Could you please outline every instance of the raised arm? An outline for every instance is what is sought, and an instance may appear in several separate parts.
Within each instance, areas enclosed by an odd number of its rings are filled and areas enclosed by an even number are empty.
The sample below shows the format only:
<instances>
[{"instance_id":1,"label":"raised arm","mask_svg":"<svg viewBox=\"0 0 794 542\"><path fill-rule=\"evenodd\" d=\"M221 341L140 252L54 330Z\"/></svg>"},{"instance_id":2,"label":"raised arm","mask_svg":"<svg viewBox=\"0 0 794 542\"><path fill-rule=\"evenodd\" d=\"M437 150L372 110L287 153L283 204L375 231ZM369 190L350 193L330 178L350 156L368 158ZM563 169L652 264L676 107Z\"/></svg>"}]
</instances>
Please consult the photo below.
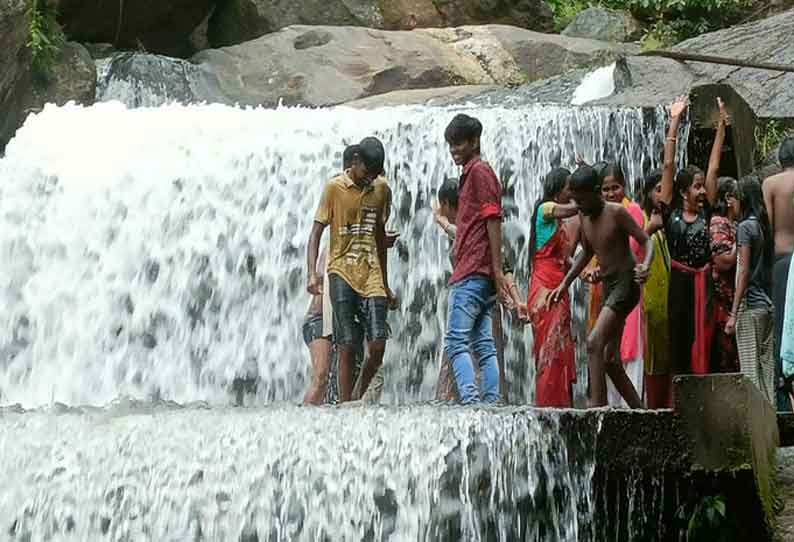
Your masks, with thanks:
<instances>
[{"instance_id":1,"label":"raised arm","mask_svg":"<svg viewBox=\"0 0 794 542\"><path fill-rule=\"evenodd\" d=\"M725 138L727 119L727 112L724 103L720 97L716 97L719 111L719 119L717 125L715 137L711 152L706 175L705 186L709 203L713 206L716 202L717 186L722 149Z\"/></svg>"},{"instance_id":2,"label":"raised arm","mask_svg":"<svg viewBox=\"0 0 794 542\"><path fill-rule=\"evenodd\" d=\"M664 153L661 186L661 192L660 199L668 205L672 202L674 187L675 165L676 150L678 129L680 125L681 115L685 112L688 105L688 96L680 96L670 107L670 124L664 146Z\"/></svg>"},{"instance_id":3,"label":"raised arm","mask_svg":"<svg viewBox=\"0 0 794 542\"><path fill-rule=\"evenodd\" d=\"M578 206L574 203L570 203L566 204L555 204L553 208L552 215L555 219L564 219L572 217L578 214Z\"/></svg>"}]
</instances>

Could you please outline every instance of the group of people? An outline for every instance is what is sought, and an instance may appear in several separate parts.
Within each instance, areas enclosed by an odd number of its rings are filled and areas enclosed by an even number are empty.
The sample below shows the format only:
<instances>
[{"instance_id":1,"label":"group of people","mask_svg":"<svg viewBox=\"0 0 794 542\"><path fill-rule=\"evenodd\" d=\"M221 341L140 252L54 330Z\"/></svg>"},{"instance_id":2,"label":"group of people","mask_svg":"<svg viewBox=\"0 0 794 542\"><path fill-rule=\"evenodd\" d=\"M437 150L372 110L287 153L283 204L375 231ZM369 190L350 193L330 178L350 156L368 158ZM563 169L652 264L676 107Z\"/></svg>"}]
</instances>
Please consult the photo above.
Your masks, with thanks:
<instances>
[{"instance_id":1,"label":"group of people","mask_svg":"<svg viewBox=\"0 0 794 542\"><path fill-rule=\"evenodd\" d=\"M528 295L524 299L502 254L501 217L501 185L491 166L480 157L481 122L469 115L457 114L444 132L454 163L462 168L461 179L446 179L438 190L434 212L437 223L452 243L447 320L437 398L465 403L495 403L506 398L501 322L502 307L533 328L532 352L536 368L535 401L537 406L571 407L576 376L575 347L571 327L570 286L578 279L589 284L588 351L588 406L623 405L632 408L664 408L671 404L672 377L677 374L742 371L780 410L791 404L790 376L794 376L794 284L788 287L794 242L794 139L784 140L779 151L783 172L762 182L752 176L737 180L718 176L727 120L725 105L718 99L719 119L707 171L689 165L676 172L675 161L679 124L689 104L684 96L670 106L670 124L665 142L663 167L645 177L637 203L628 199L625 178L618 163L587 164L579 158L575 172L556 167L544 178L542 196L534 206L530 226ZM344 151L344 171L326 184L307 246L308 290L313 295L304 323L304 338L311 352L313 379L303 401L309 404L356 399L378 392L379 373L389 333L386 313L397 304L388 282L387 252L397 237L386 230L392 194L383 176L384 148L378 139L370 137ZM327 248L319 250L324 227L331 226ZM337 383L338 394L329 398L328 382Z\"/></svg>"}]
</instances>

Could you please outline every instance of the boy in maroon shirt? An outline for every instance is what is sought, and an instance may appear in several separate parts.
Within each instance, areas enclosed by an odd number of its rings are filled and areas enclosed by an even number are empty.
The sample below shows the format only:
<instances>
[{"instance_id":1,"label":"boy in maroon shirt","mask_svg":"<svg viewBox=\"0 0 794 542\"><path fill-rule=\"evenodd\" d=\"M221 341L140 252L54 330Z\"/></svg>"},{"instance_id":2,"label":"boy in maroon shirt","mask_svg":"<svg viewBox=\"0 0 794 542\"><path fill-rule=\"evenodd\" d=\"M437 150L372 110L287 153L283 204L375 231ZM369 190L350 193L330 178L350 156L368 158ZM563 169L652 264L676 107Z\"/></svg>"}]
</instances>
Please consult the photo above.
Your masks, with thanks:
<instances>
[{"instance_id":1,"label":"boy in maroon shirt","mask_svg":"<svg viewBox=\"0 0 794 542\"><path fill-rule=\"evenodd\" d=\"M455 164L464 168L460 183L454 247L454 266L450 284L448 318L444 349L452 365L461 401L465 404L481 402L492 403L499 400L499 372L494 338L492 332L491 310L498 296L505 301L509 297L501 263L501 186L490 166L480 158L480 141L482 126L478 120L460 113L452 119L445 132L445 137ZM477 359L480 369L480 391L476 386L470 348Z\"/></svg>"}]
</instances>

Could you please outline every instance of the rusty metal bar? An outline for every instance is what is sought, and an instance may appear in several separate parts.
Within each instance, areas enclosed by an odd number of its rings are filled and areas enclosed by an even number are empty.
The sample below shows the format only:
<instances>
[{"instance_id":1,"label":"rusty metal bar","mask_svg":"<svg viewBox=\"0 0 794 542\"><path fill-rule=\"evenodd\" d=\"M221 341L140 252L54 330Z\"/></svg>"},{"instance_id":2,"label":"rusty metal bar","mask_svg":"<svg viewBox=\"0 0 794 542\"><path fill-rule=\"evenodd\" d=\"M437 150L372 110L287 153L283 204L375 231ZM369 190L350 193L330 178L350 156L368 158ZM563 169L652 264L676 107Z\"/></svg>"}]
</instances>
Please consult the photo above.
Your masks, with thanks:
<instances>
[{"instance_id":1,"label":"rusty metal bar","mask_svg":"<svg viewBox=\"0 0 794 542\"><path fill-rule=\"evenodd\" d=\"M657 56L682 61L702 62L706 63L727 65L746 68L784 72L794 73L794 66L778 64L748 61L724 57L684 52L663 50L651 50L640 53L640 56Z\"/></svg>"}]
</instances>

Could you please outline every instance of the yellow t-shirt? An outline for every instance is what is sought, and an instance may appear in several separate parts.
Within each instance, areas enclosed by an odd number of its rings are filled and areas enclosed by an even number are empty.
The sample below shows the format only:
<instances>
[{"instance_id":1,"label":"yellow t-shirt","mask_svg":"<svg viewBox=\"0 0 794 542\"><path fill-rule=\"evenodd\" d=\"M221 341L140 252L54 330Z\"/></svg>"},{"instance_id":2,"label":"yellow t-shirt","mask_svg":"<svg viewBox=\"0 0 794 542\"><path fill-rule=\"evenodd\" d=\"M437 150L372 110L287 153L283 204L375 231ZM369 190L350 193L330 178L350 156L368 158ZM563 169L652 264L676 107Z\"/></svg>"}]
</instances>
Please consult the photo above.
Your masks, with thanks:
<instances>
[{"instance_id":1,"label":"yellow t-shirt","mask_svg":"<svg viewBox=\"0 0 794 542\"><path fill-rule=\"evenodd\" d=\"M379 177L369 186L362 188L356 185L346 173L329 181L325 187L321 201L314 220L330 226L330 241L328 261L328 274L336 274L346 281L355 291L364 297L380 297L386 295L376 243L376 232L379 224L383 226L389 217L391 204L391 190L383 177Z\"/></svg>"}]
</instances>

